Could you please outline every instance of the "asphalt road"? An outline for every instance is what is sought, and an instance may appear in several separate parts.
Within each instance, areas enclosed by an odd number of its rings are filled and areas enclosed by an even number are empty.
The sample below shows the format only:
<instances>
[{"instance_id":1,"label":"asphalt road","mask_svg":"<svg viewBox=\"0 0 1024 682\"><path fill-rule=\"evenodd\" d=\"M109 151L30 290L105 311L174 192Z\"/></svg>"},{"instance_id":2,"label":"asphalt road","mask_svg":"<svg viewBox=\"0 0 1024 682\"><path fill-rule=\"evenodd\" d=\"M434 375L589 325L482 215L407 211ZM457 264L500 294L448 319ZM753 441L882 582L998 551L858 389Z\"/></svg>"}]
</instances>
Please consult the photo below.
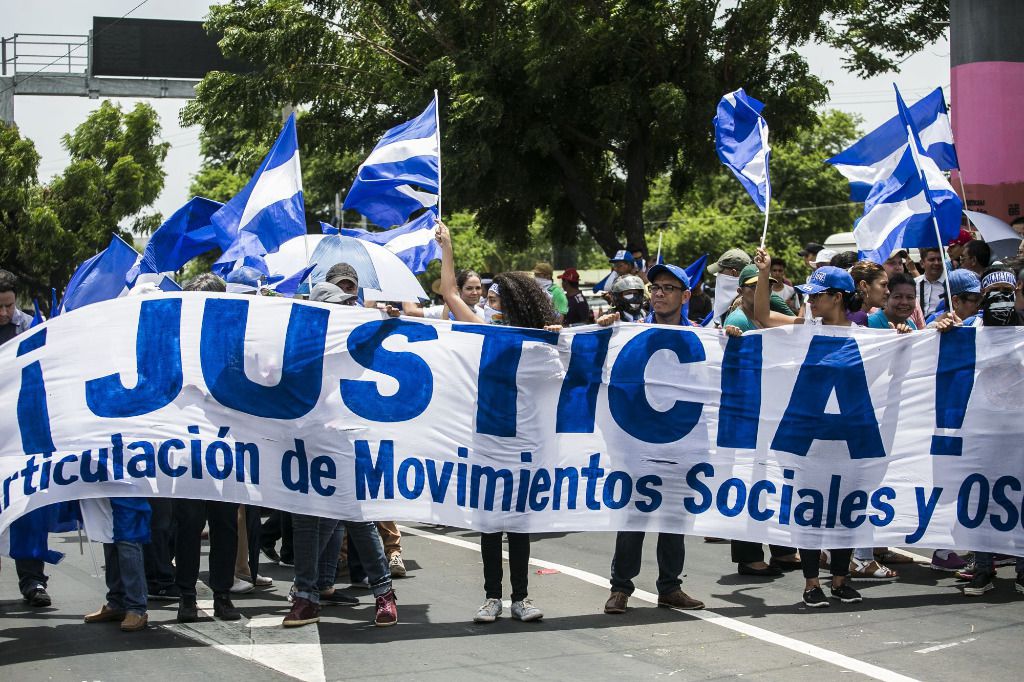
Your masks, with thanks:
<instances>
[{"instance_id":1,"label":"asphalt road","mask_svg":"<svg viewBox=\"0 0 1024 682\"><path fill-rule=\"evenodd\" d=\"M424 679L723 679L740 677L791 682L828 679L953 680L1015 678L1024 663L1024 597L1013 591L1013 567L1000 569L997 588L980 598L964 598L952 576L932 571L926 565L900 564L901 580L894 583L858 583L866 602L811 611L800 602L802 579L795 573L773 580L738 576L729 560L729 546L688 538L684 591L705 601L709 609L696 613L657 608L652 602L656 575L655 538L648 537L643 571L626 615L603 615L613 534L599 532L534 536L529 594L546 615L540 623L518 623L506 615L490 626L471 623L482 596L482 571L475 532L414 525L403 536L403 552L410 576L397 582L400 624L392 628L374 628L372 598L366 590L346 588L363 602L355 607L327 607L319 625L287 630L281 629L291 569L264 564L260 572L275 578L275 589L239 596L235 601L247 618L226 624L207 617L192 627L176 624L174 603L150 603L150 629L123 635L114 624L83 624L82 615L100 606L106 589L87 548L81 554L76 534L56 537L53 545L69 554L64 562L49 569L53 607L31 610L20 601L12 562L5 559L0 577L0 680L245 680ZM91 550L97 563L103 560L99 544Z\"/></svg>"}]
</instances>

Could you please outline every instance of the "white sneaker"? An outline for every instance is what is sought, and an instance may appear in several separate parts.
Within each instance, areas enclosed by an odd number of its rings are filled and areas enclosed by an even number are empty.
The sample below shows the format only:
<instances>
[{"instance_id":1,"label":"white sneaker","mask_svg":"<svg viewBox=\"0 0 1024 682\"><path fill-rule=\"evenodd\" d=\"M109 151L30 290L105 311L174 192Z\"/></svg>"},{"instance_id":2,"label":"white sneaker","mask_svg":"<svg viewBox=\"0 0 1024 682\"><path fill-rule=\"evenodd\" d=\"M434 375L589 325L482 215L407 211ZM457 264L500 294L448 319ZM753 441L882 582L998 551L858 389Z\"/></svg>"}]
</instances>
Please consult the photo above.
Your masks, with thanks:
<instances>
[{"instance_id":1,"label":"white sneaker","mask_svg":"<svg viewBox=\"0 0 1024 682\"><path fill-rule=\"evenodd\" d=\"M272 586L274 583L273 579L269 577L261 575L257 575L255 582L255 586L261 587L265 587Z\"/></svg>"},{"instance_id":2,"label":"white sneaker","mask_svg":"<svg viewBox=\"0 0 1024 682\"><path fill-rule=\"evenodd\" d=\"M474 617L474 622L483 623L488 623L493 622L499 617L502 612L503 607L500 599L489 598L485 601L478 610Z\"/></svg>"},{"instance_id":3,"label":"white sneaker","mask_svg":"<svg viewBox=\"0 0 1024 682\"><path fill-rule=\"evenodd\" d=\"M407 573L407 570L405 566L400 552L394 552L389 559L389 568L391 577L396 578L405 577Z\"/></svg>"},{"instance_id":4,"label":"white sneaker","mask_svg":"<svg viewBox=\"0 0 1024 682\"><path fill-rule=\"evenodd\" d=\"M535 607L530 599L512 602L511 607L511 612L513 619L519 620L525 622L539 620L543 618L543 613L539 608Z\"/></svg>"},{"instance_id":5,"label":"white sneaker","mask_svg":"<svg viewBox=\"0 0 1024 682\"><path fill-rule=\"evenodd\" d=\"M252 592L255 588L254 584L236 577L234 582L230 589L230 593L240 594Z\"/></svg>"}]
</instances>

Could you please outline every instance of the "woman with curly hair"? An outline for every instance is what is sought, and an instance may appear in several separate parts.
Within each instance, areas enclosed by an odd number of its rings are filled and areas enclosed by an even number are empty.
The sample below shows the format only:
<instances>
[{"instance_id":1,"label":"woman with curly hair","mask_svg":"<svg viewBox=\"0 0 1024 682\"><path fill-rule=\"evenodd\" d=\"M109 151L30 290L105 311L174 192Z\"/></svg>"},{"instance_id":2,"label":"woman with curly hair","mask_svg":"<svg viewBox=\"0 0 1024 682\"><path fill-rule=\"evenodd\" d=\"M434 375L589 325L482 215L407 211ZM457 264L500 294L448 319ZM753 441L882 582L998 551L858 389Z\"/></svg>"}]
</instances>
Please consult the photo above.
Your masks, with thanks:
<instances>
[{"instance_id":1,"label":"woman with curly hair","mask_svg":"<svg viewBox=\"0 0 1024 682\"><path fill-rule=\"evenodd\" d=\"M496 276L488 291L485 312L486 323L539 329L552 328L557 316L547 295L530 276L523 273L507 272ZM540 620L544 615L528 597L528 585L530 546L530 534L507 532L511 588L511 612L513 619L524 621ZM502 612L502 532L481 533L481 552L483 561L485 600L474 615L474 621L480 623L494 622ZM455 275L453 251L449 231L443 223L438 222L435 235L442 251L441 293L455 320L468 323L480 323L479 319L468 304L461 297Z\"/></svg>"}]
</instances>

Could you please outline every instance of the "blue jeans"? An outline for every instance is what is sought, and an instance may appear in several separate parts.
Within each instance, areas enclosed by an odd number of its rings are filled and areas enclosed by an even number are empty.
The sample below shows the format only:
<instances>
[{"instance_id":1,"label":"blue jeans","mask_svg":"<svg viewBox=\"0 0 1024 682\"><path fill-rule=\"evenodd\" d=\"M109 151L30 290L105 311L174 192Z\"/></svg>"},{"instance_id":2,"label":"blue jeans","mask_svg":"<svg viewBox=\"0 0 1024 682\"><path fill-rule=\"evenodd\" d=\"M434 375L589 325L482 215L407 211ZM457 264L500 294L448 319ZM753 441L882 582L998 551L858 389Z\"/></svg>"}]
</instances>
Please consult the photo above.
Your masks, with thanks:
<instances>
[{"instance_id":1,"label":"blue jeans","mask_svg":"<svg viewBox=\"0 0 1024 682\"><path fill-rule=\"evenodd\" d=\"M341 521L327 518L298 514L292 514L295 581L295 596L318 604L320 599L321 579L320 573L327 570L327 562L321 564L321 558L334 539L341 526ZM337 563L338 551L334 551L334 562ZM333 573L329 577L333 584Z\"/></svg>"},{"instance_id":2,"label":"blue jeans","mask_svg":"<svg viewBox=\"0 0 1024 682\"><path fill-rule=\"evenodd\" d=\"M975 551L975 563L978 570L992 573L994 569L993 562L994 554L989 552L985 552ZM1024 574L1024 557L1016 557L1016 572L1019 574Z\"/></svg>"},{"instance_id":3,"label":"blue jeans","mask_svg":"<svg viewBox=\"0 0 1024 682\"><path fill-rule=\"evenodd\" d=\"M145 614L147 607L147 588L142 545L138 543L120 541L113 543L104 543L104 549L106 581L108 589L106 597L108 606L114 610Z\"/></svg>"},{"instance_id":4,"label":"blue jeans","mask_svg":"<svg viewBox=\"0 0 1024 682\"><path fill-rule=\"evenodd\" d=\"M639 574L642 562L642 549L645 533L641 531L622 531L617 533L615 549L611 566L611 586L614 591L632 594L635 588L632 579ZM682 582L680 576L683 570L685 555L684 536L680 534L658 533L657 557L659 573L656 585L659 594L664 595L680 590Z\"/></svg>"},{"instance_id":5,"label":"blue jeans","mask_svg":"<svg viewBox=\"0 0 1024 682\"><path fill-rule=\"evenodd\" d=\"M375 522L365 521L343 521L345 529L350 536L375 597L383 595L392 589L392 584L389 567L382 540ZM334 563L330 575L332 584L339 554L336 550L331 557Z\"/></svg>"}]
</instances>

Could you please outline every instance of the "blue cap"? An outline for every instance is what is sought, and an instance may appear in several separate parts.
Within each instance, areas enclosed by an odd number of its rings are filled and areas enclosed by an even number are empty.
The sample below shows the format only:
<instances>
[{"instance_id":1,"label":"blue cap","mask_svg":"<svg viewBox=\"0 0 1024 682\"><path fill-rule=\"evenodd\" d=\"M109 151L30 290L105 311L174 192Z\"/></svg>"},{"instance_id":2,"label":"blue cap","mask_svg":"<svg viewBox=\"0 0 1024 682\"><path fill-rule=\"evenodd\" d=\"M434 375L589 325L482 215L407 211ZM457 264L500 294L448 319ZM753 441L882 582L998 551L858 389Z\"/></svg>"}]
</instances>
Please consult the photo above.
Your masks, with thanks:
<instances>
[{"instance_id":1,"label":"blue cap","mask_svg":"<svg viewBox=\"0 0 1024 682\"><path fill-rule=\"evenodd\" d=\"M662 273L667 273L680 281L686 289L690 289L690 283L689 278L684 269L678 266L664 263L660 263L651 267L647 273L648 281L653 282L656 276Z\"/></svg>"},{"instance_id":2,"label":"blue cap","mask_svg":"<svg viewBox=\"0 0 1024 682\"><path fill-rule=\"evenodd\" d=\"M964 293L981 293L981 281L975 273L969 270L963 269L958 269L950 272L948 280L950 289L952 295L960 295Z\"/></svg>"},{"instance_id":3,"label":"blue cap","mask_svg":"<svg viewBox=\"0 0 1024 682\"><path fill-rule=\"evenodd\" d=\"M852 276L844 269L834 266L823 266L814 271L806 284L796 285L797 289L806 294L816 294L831 289L852 293L857 290Z\"/></svg>"},{"instance_id":4,"label":"blue cap","mask_svg":"<svg viewBox=\"0 0 1024 682\"><path fill-rule=\"evenodd\" d=\"M610 263L620 262L624 262L628 263L632 265L634 262L634 257L629 251L625 250L618 250L613 257L609 259Z\"/></svg>"}]
</instances>

